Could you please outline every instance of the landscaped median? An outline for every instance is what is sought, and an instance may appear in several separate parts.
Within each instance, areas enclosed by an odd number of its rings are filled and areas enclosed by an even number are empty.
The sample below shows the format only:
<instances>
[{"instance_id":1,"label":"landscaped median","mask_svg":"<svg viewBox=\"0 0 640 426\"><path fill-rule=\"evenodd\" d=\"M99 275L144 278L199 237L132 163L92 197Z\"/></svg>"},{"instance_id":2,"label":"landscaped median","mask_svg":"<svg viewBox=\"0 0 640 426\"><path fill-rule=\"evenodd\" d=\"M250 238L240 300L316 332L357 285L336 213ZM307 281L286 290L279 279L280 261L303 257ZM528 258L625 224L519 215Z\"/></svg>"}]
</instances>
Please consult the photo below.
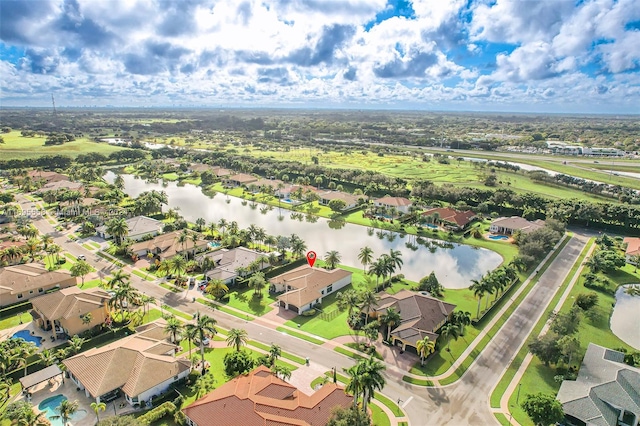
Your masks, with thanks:
<instances>
[{"instance_id":1,"label":"landscaped median","mask_svg":"<svg viewBox=\"0 0 640 426\"><path fill-rule=\"evenodd\" d=\"M439 368L431 375L419 374L426 369L413 368L410 375L404 375L403 380L414 385L429 386L433 384L433 376L446 376L437 382L443 385L450 384L458 380L466 371L490 341L492 336L500 329L538 281L539 277L543 274L569 241L571 236L565 236L547 259L542 268L531 277L529 282L524 282L518 286L512 286L512 292L522 291L489 330L483 330L470 327L468 335L475 338L469 346L464 339L452 343L452 352L462 353L470 347L472 348L469 354L451 374L446 374L459 358L451 357L451 361L441 356L444 361L439 364ZM493 308L493 313L484 316L480 323L492 321L509 299L505 297ZM486 333L476 345L475 342L481 333ZM419 375L426 375L423 380ZM465 346L461 348L463 342ZM444 350L441 355L445 355Z\"/></svg>"},{"instance_id":2,"label":"landscaped median","mask_svg":"<svg viewBox=\"0 0 640 426\"><path fill-rule=\"evenodd\" d=\"M559 288L543 314L532 330L530 336L537 336L541 331L548 319L548 315L552 312L569 284L572 280L580 267L590 249L593 244L593 239L585 247L562 284ZM492 393L490 399L490 406L493 408L500 408L500 402L504 393L522 364L528 352L527 342L525 341ZM525 413L518 407L521 414L515 418L522 424L530 424L530 421ZM545 380L536 381L536 391L540 391L539 387L545 383Z\"/></svg>"}]
</instances>

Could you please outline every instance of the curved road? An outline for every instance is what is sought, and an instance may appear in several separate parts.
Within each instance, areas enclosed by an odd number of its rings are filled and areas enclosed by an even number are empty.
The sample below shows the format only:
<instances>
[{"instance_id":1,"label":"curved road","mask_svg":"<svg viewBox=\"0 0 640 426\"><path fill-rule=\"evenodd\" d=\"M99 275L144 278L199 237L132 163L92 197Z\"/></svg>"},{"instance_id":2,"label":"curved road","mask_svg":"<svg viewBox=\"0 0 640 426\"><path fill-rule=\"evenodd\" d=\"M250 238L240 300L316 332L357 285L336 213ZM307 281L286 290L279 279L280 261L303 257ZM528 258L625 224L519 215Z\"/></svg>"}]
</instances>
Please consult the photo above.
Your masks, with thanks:
<instances>
[{"instance_id":1,"label":"curved road","mask_svg":"<svg viewBox=\"0 0 640 426\"><path fill-rule=\"evenodd\" d=\"M518 348L528 337L533 327L578 258L587 241L587 237L575 236L565 246L521 304L498 332L459 381L443 387L422 387L403 382L400 375L391 371L385 372L387 383L383 392L394 400L400 399L412 425L479 425L498 424L489 407L490 393L516 354ZM146 294L155 297L159 303L166 304L187 313L193 313L199 310L215 316L220 326L224 328L244 328L253 339L269 344L276 343L288 352L310 358L312 362L323 366L328 370L335 366L341 369L353 365L353 360L334 351L285 334L260 324L259 320L249 322L193 302L182 295L170 292L155 284L131 275L132 285ZM67 241L66 236L56 232L46 219L35 219L34 224L41 232L52 234L57 244L74 256L85 254L88 262L99 271L106 274L115 269L111 263L87 251L79 244ZM20 196L19 200L24 209L29 209L32 203Z\"/></svg>"}]
</instances>

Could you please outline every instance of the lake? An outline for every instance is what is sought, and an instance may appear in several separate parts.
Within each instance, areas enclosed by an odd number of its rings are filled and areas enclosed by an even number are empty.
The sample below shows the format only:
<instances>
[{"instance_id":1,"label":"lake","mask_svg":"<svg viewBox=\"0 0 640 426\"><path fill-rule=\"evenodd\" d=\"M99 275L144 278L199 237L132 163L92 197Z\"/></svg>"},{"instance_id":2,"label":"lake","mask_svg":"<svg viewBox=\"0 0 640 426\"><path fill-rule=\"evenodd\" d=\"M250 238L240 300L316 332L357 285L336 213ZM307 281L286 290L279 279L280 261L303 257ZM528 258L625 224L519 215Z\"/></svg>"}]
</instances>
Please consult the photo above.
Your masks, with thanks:
<instances>
[{"instance_id":1,"label":"lake","mask_svg":"<svg viewBox=\"0 0 640 426\"><path fill-rule=\"evenodd\" d=\"M636 349L640 350L640 296L632 296L625 293L625 289L629 286L620 286L616 292L616 303L610 321L610 326L613 333L626 343L630 345Z\"/></svg>"},{"instance_id":2,"label":"lake","mask_svg":"<svg viewBox=\"0 0 640 426\"><path fill-rule=\"evenodd\" d=\"M275 236L296 234L306 242L307 249L315 251L321 259L329 250L336 250L342 255L341 264L356 267L362 267L357 257L361 247L370 246L376 257L392 249L401 251L404 264L400 272L409 280L417 281L434 271L441 284L447 288L466 288L471 284L470 280L479 278L487 272L494 269L502 263L502 257L491 250L427 239L424 245L418 244L415 236L376 230L371 236L367 227L320 218L314 223L306 221L303 213L297 220L295 212L275 207L267 211L261 203L254 209L248 204L242 206L243 200L235 197L229 197L220 193L211 198L202 193L201 188L188 184L179 187L176 182L160 183L149 183L132 175L122 174L125 184L124 192L133 197L137 197L141 192L153 190L164 191L168 194L168 208L178 208L181 215L191 223L202 216L208 223L224 218L228 221L236 221L240 228L246 228L252 224L265 229L266 233ZM104 176L106 181L112 183L116 175L109 170ZM442 248L437 245L451 245L451 248Z\"/></svg>"}]
</instances>

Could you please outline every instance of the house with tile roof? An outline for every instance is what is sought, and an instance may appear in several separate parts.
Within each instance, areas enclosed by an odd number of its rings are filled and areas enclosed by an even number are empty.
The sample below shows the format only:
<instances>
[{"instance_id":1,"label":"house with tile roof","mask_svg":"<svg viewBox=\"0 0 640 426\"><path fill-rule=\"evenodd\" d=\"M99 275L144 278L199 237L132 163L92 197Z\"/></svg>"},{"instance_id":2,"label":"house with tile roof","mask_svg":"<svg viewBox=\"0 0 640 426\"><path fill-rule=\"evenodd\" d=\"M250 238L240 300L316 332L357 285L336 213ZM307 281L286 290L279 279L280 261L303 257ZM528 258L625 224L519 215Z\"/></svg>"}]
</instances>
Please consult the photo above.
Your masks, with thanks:
<instances>
[{"instance_id":1,"label":"house with tile roof","mask_svg":"<svg viewBox=\"0 0 640 426\"><path fill-rule=\"evenodd\" d=\"M446 323L457 305L444 302L436 298L407 290L402 290L393 295L382 293L378 305L368 314L375 318L384 314L388 308L394 308L400 315L401 320L399 325L391 331L389 339L393 345L401 345L403 350L408 346L415 349L417 341L427 336L434 342L438 337L437 331Z\"/></svg>"},{"instance_id":2,"label":"house with tile roof","mask_svg":"<svg viewBox=\"0 0 640 426\"><path fill-rule=\"evenodd\" d=\"M349 210L354 208L358 206L358 202L360 198L363 198L363 196L358 196L348 193L340 191L329 191L318 193L319 199L319 204L323 205L328 206L332 200L341 200L345 203L345 207L341 210Z\"/></svg>"},{"instance_id":3,"label":"house with tile roof","mask_svg":"<svg viewBox=\"0 0 640 426\"><path fill-rule=\"evenodd\" d=\"M130 406L150 401L163 393L173 384L186 377L190 371L191 363L187 358L175 358L175 352L179 347L169 341L170 336L164 331L166 323L163 319L138 327L135 333L104 346L91 349L66 359L63 362L71 379L86 396L94 399L98 402L106 402L118 398L122 393Z\"/></svg>"},{"instance_id":4,"label":"house with tile roof","mask_svg":"<svg viewBox=\"0 0 640 426\"><path fill-rule=\"evenodd\" d=\"M56 172L50 171L30 170L27 174L32 180L36 182L40 181L46 183L61 181L68 181L70 180L68 176Z\"/></svg>"},{"instance_id":5,"label":"house with tile roof","mask_svg":"<svg viewBox=\"0 0 640 426\"><path fill-rule=\"evenodd\" d=\"M476 214L471 210L461 211L450 208L435 208L425 211L422 215L426 218L433 217L437 223L442 224L445 228L453 230L462 230L476 218Z\"/></svg>"},{"instance_id":6,"label":"house with tile roof","mask_svg":"<svg viewBox=\"0 0 640 426\"><path fill-rule=\"evenodd\" d=\"M260 366L248 374L239 376L221 386L183 409L188 426L263 426L267 425L290 426L325 426L336 407L349 408L353 403L353 397L346 394L341 386L331 383L326 384L311 395L306 394L294 386L273 375L267 367Z\"/></svg>"},{"instance_id":7,"label":"house with tile roof","mask_svg":"<svg viewBox=\"0 0 640 426\"><path fill-rule=\"evenodd\" d=\"M0 268L0 306L4 306L28 300L35 297L43 294L48 291L58 288L62 289L77 285L77 278L71 276L70 272L62 269L58 270L50 271L42 264L38 263L28 263Z\"/></svg>"},{"instance_id":8,"label":"house with tile roof","mask_svg":"<svg viewBox=\"0 0 640 426\"><path fill-rule=\"evenodd\" d=\"M226 284L234 283L238 275L239 268L247 268L258 259L267 255L244 247L238 247L229 250L224 249L213 251L199 256L195 259L199 264L206 257L212 260L215 264L215 268L207 272L206 276L208 280L220 280ZM264 262L259 267L258 271L269 267L269 262Z\"/></svg>"},{"instance_id":9,"label":"house with tile roof","mask_svg":"<svg viewBox=\"0 0 640 426\"><path fill-rule=\"evenodd\" d=\"M180 235L183 231L175 231L159 235L148 241L143 241L133 244L130 248L130 252L141 258L146 257L150 254L156 259L161 260L170 258L178 254L182 254L186 257L191 255L195 249L196 253L203 251L207 248L208 241L204 239L198 233L198 239L194 242L191 238L192 232L189 233L189 238L183 243L180 242Z\"/></svg>"},{"instance_id":10,"label":"house with tile roof","mask_svg":"<svg viewBox=\"0 0 640 426\"><path fill-rule=\"evenodd\" d=\"M155 219L144 216L136 216L126 220L128 231L127 238L128 238L134 241L139 241L145 237L150 236L155 236L163 232L163 223ZM98 237L105 239L109 239L112 237L107 232L107 225L102 225L96 228L96 233Z\"/></svg>"},{"instance_id":11,"label":"house with tile roof","mask_svg":"<svg viewBox=\"0 0 640 426\"><path fill-rule=\"evenodd\" d=\"M624 353L609 349L590 343L586 352L576 380L563 380L556 399L562 404L565 416L569 424L603 426L617 426L621 425L638 426L640 419L640 369L632 367L624 363Z\"/></svg>"},{"instance_id":12,"label":"house with tile roof","mask_svg":"<svg viewBox=\"0 0 640 426\"><path fill-rule=\"evenodd\" d=\"M545 226L545 222L539 219L534 221L530 221L518 216L511 217L503 217L496 219L491 223L490 232L495 234L512 235L518 231L528 233L542 228Z\"/></svg>"},{"instance_id":13,"label":"house with tile roof","mask_svg":"<svg viewBox=\"0 0 640 426\"><path fill-rule=\"evenodd\" d=\"M636 266L640 266L636 260L640 254L640 237L625 237L622 243L626 244L625 255L627 263L629 263Z\"/></svg>"},{"instance_id":14,"label":"house with tile roof","mask_svg":"<svg viewBox=\"0 0 640 426\"><path fill-rule=\"evenodd\" d=\"M322 302L323 297L335 292L350 284L352 280L352 273L341 269L327 270L320 268L305 265L284 273L270 279L270 292L281 293L277 298L280 307L291 310L300 314L310 309L315 305Z\"/></svg>"},{"instance_id":15,"label":"house with tile roof","mask_svg":"<svg viewBox=\"0 0 640 426\"><path fill-rule=\"evenodd\" d=\"M228 187L246 186L259 180L256 177L248 174L242 173L232 175L228 176L223 180L224 185Z\"/></svg>"},{"instance_id":16,"label":"house with tile roof","mask_svg":"<svg viewBox=\"0 0 640 426\"><path fill-rule=\"evenodd\" d=\"M104 323L109 317L109 309L108 304L111 297L107 292L97 287L84 291L78 287L74 286L33 298L32 303L33 309L31 313L35 323L42 329L46 331L53 330L57 334L72 336Z\"/></svg>"},{"instance_id":17,"label":"house with tile roof","mask_svg":"<svg viewBox=\"0 0 640 426\"><path fill-rule=\"evenodd\" d=\"M75 191L84 192L84 185L80 182L74 182L67 180L56 180L58 181L53 181L46 184L36 192L40 193L48 191Z\"/></svg>"},{"instance_id":18,"label":"house with tile roof","mask_svg":"<svg viewBox=\"0 0 640 426\"><path fill-rule=\"evenodd\" d=\"M395 197L387 196L374 200L374 206L377 207L392 208L399 212L403 214L407 214L409 212L409 208L413 205L412 201L406 198L402 197Z\"/></svg>"}]
</instances>

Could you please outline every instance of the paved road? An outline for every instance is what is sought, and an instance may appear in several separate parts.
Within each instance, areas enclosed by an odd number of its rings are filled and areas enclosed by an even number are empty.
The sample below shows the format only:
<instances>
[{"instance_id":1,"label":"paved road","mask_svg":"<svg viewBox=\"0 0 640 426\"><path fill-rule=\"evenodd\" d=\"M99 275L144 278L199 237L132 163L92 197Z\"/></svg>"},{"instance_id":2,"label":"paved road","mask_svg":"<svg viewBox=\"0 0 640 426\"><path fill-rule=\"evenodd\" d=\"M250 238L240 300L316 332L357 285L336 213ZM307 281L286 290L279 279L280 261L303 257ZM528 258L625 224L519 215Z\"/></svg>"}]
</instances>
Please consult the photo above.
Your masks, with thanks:
<instances>
[{"instance_id":1,"label":"paved road","mask_svg":"<svg viewBox=\"0 0 640 426\"><path fill-rule=\"evenodd\" d=\"M485 425L497 423L489 407L490 391L498 381L514 356L523 340L527 339L539 316L550 302L556 289L560 286L586 244L586 237L573 237L541 277L536 285L460 380L454 384L438 388L419 387L403 382L399 376L391 372L386 373L387 383L383 392L394 400L400 399L412 425ZM214 316L222 328L244 328L253 339L269 344L277 343L286 351L310 358L313 363L321 364L328 370L335 365L339 370L353 365L354 361L327 348L318 346L302 340L291 337L262 325L237 318L193 302L182 294L170 292L157 285L132 275L132 285L146 294L155 297L159 303L167 304L189 314L199 310ZM66 241L66 237L54 231L52 226L43 218L34 222L37 228L46 233L53 233L56 242L73 255L86 254L88 262L98 270L106 274L114 269L110 263L87 251L79 244ZM32 203L27 201L22 205L28 207Z\"/></svg>"}]
</instances>

